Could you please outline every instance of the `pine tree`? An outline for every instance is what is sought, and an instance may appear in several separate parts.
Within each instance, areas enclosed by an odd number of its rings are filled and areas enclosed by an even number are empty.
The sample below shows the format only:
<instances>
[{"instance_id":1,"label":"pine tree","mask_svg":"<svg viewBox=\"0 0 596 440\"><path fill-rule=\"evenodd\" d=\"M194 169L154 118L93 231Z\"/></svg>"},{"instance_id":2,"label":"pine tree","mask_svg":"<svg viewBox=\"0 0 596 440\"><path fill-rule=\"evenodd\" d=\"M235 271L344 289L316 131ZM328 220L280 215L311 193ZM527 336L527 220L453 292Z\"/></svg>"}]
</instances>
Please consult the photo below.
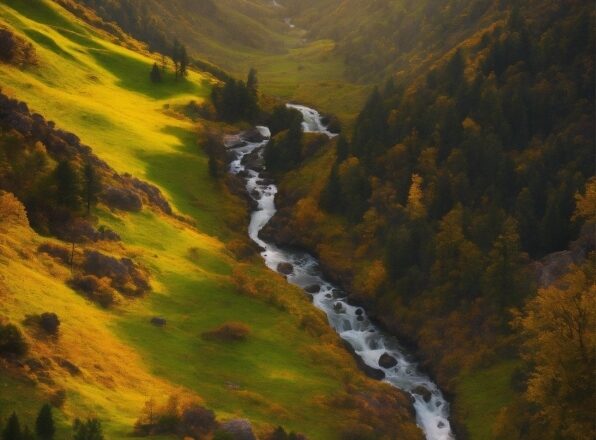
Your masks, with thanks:
<instances>
[{"instance_id":1,"label":"pine tree","mask_svg":"<svg viewBox=\"0 0 596 440\"><path fill-rule=\"evenodd\" d=\"M333 213L337 213L341 205L341 185L338 173L338 167L336 164L332 169L326 186L323 191L321 195L321 207L327 211Z\"/></svg>"},{"instance_id":2,"label":"pine tree","mask_svg":"<svg viewBox=\"0 0 596 440\"><path fill-rule=\"evenodd\" d=\"M55 432L55 427L52 413L52 409L49 404L45 404L41 409L36 420L36 433L39 438L43 440L53 440Z\"/></svg>"},{"instance_id":3,"label":"pine tree","mask_svg":"<svg viewBox=\"0 0 596 440\"><path fill-rule=\"evenodd\" d=\"M14 411L9 419L7 424L2 434L2 440L22 440L22 436L18 417Z\"/></svg>"},{"instance_id":4,"label":"pine tree","mask_svg":"<svg viewBox=\"0 0 596 440\"><path fill-rule=\"evenodd\" d=\"M253 68L251 68L248 74L247 83L247 87L250 92L255 95L258 93L258 77L257 70Z\"/></svg>"},{"instance_id":5,"label":"pine tree","mask_svg":"<svg viewBox=\"0 0 596 440\"><path fill-rule=\"evenodd\" d=\"M83 422L78 419L76 419L73 427L74 431L74 440L104 440L104 438L100 421L96 419L90 419L85 422Z\"/></svg>"},{"instance_id":6,"label":"pine tree","mask_svg":"<svg viewBox=\"0 0 596 440\"><path fill-rule=\"evenodd\" d=\"M179 50L179 77L182 78L186 77L188 74L188 67L190 63L190 60L187 51L186 47L184 45L180 45Z\"/></svg>"},{"instance_id":7,"label":"pine tree","mask_svg":"<svg viewBox=\"0 0 596 440\"><path fill-rule=\"evenodd\" d=\"M337 144L337 158L335 162L340 163L347 159L349 155L349 152L350 146L345 136L341 135L338 137Z\"/></svg>"},{"instance_id":8,"label":"pine tree","mask_svg":"<svg viewBox=\"0 0 596 440\"><path fill-rule=\"evenodd\" d=\"M57 186L57 201L59 205L75 211L79 209L81 204L80 197L80 191L79 178L78 174L71 163L67 160L60 162L54 172L54 176Z\"/></svg>"},{"instance_id":9,"label":"pine tree","mask_svg":"<svg viewBox=\"0 0 596 440\"><path fill-rule=\"evenodd\" d=\"M180 55L181 47L179 41L175 39L172 47L170 56L174 65L174 67L175 77L178 78L179 69L180 63Z\"/></svg>"},{"instance_id":10,"label":"pine tree","mask_svg":"<svg viewBox=\"0 0 596 440\"><path fill-rule=\"evenodd\" d=\"M101 181L100 177L96 172L95 168L90 162L86 162L84 169L84 193L87 215L89 215L92 206L97 203L98 197L102 189Z\"/></svg>"},{"instance_id":11,"label":"pine tree","mask_svg":"<svg viewBox=\"0 0 596 440\"><path fill-rule=\"evenodd\" d=\"M153 83L161 83L162 81L162 73L156 61L153 66L150 74L150 78Z\"/></svg>"}]
</instances>

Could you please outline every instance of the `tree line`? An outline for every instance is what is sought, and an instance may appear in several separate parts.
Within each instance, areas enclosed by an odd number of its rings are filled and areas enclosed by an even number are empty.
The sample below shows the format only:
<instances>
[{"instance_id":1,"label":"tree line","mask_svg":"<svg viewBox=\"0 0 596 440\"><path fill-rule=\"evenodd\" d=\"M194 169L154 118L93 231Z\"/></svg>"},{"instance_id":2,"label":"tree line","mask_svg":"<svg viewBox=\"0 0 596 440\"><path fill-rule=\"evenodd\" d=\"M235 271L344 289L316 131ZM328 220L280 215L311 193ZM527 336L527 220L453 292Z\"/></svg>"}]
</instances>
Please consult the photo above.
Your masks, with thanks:
<instances>
[{"instance_id":1,"label":"tree line","mask_svg":"<svg viewBox=\"0 0 596 440\"><path fill-rule=\"evenodd\" d=\"M13 412L6 422L1 437L2 440L54 440L56 438L56 426L51 405L45 404L40 409L34 423L34 432L30 429L28 424L22 424L16 412ZM84 421L76 419L72 428L72 440L104 440L101 423L97 418L91 418Z\"/></svg>"},{"instance_id":2,"label":"tree line","mask_svg":"<svg viewBox=\"0 0 596 440\"><path fill-rule=\"evenodd\" d=\"M357 119L352 132L335 140L335 159L320 193L314 187L303 201L294 204L294 214L286 229L302 235L301 243L314 247L324 262L391 330L411 336L445 388L454 390L459 372L518 356L517 338L540 334L541 322L527 316L550 316L559 305L572 314L574 344L568 350L550 340L538 353L557 352L569 368L566 378L547 376L552 367L543 354L528 357L519 374L534 377L519 386L525 403L507 414L515 419L516 434L499 438L582 438L580 433L592 433L587 406L578 405L574 398L593 399L593 386L582 394L573 383L593 383L581 359L592 360L581 347L594 343L587 322L593 322L593 306L587 302L590 275L584 267L574 271L578 288L560 288L543 292L535 302L537 285L529 262L566 248L593 224L577 216L578 202L593 192L594 101L594 12L588 5L570 1L546 1L539 15L529 4L508 6L507 19L454 51L419 80L407 84L392 78L372 92ZM511 328L511 308L527 313L515 329ZM292 168L295 145L286 143L284 165ZM353 251L340 254L330 249L330 243L339 243ZM549 332L566 331L564 326L555 326ZM557 420L543 415L566 414ZM544 390L553 387L552 397Z\"/></svg>"}]
</instances>

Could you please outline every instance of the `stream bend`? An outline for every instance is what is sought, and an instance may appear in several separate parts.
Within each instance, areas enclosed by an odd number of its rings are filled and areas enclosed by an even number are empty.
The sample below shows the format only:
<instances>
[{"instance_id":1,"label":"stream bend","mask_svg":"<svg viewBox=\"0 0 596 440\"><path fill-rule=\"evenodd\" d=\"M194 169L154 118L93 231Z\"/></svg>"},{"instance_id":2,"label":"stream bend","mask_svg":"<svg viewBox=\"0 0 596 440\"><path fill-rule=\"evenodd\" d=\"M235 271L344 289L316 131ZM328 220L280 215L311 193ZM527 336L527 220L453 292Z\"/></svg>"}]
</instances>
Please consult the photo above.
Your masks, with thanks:
<instances>
[{"instance_id":1,"label":"stream bend","mask_svg":"<svg viewBox=\"0 0 596 440\"><path fill-rule=\"evenodd\" d=\"M350 344L357 356L368 366L384 373L384 381L408 393L412 396L417 423L424 432L427 440L455 440L449 421L449 405L437 385L426 375L421 372L416 364L400 345L396 338L384 332L371 322L365 310L361 307L350 304L345 293L337 286L325 279L317 259L307 253L279 247L260 238L259 233L276 213L275 198L277 191L276 185L263 178L257 169L251 169L245 160L248 155L259 154L262 159L264 147L272 135L267 127L256 127L264 140L260 142L249 142L242 134L226 139L225 144L233 154L233 160L230 165L230 172L241 175L245 178L247 191L257 204L257 208L252 214L248 232L251 239L264 249L262 255L267 266L274 271L285 266L286 270L291 266L292 272L287 277L288 282L312 294L314 305L326 313L329 323L338 333L343 340ZM304 106L290 104L286 105L301 112L304 118L303 127L304 132L323 133L330 137L334 136L323 123L321 115L315 110Z\"/></svg>"}]
</instances>

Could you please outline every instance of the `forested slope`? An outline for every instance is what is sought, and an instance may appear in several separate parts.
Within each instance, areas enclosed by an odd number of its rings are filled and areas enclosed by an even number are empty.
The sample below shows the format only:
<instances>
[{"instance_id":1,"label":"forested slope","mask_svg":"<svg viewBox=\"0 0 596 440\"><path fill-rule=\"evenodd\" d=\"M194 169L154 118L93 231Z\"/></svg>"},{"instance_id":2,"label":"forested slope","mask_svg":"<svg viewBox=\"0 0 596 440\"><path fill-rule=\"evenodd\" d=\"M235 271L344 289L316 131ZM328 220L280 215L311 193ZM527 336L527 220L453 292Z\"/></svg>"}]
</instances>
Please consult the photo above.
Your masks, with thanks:
<instances>
[{"instance_id":1,"label":"forested slope","mask_svg":"<svg viewBox=\"0 0 596 440\"><path fill-rule=\"evenodd\" d=\"M588 3L572 1L528 1L508 6L502 3L503 20L499 15L483 31L462 40L421 75L395 78L371 94L352 131L346 133L330 148L303 155L296 171L279 168L277 173L285 178L280 192L288 205L270 231L280 241L305 246L317 252L331 273L354 293L354 299L372 307L384 324L415 343L427 364L446 388L455 393L457 418L474 438L498 437L503 438L581 438L593 431L586 406L594 380L587 367L593 362L585 341L593 338L594 309L587 299L594 296L585 280L594 280L588 253L593 251L594 182L589 183L594 173L594 10ZM520 335L536 335L536 322L526 316L547 316L551 307L573 308L577 300L581 305L569 314L581 322L580 329L549 348L565 358L565 380L548 372L553 366L539 354L545 347L533 347L519 363ZM492 426L500 405L492 405L490 392L504 396L503 407L517 395L515 427L503 416ZM537 301L535 292L557 277L570 262L584 267L573 269L575 283L558 285L558 291L541 290ZM502 379L472 373L495 365L492 375L510 375L516 369L513 389L505 378L501 390L485 391ZM556 318L544 332L557 332ZM526 308L517 321L510 312ZM454 24L448 14L444 29ZM554 413L567 414L555 420ZM367 35L361 26L356 32ZM466 395L471 390L480 395Z\"/></svg>"}]
</instances>

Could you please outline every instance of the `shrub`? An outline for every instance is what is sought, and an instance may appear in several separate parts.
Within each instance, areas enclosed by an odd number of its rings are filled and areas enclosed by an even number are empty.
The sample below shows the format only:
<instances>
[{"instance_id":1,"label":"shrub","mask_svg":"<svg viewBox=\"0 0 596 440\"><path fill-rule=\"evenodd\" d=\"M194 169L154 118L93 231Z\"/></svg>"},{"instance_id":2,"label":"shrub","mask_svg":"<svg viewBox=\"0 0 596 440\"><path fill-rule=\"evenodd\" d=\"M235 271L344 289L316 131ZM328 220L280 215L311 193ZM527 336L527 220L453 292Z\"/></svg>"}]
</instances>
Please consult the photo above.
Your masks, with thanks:
<instances>
[{"instance_id":1,"label":"shrub","mask_svg":"<svg viewBox=\"0 0 596 440\"><path fill-rule=\"evenodd\" d=\"M28 326L34 326L39 328L47 334L52 335L56 335L58 332L60 324L60 321L58 317L55 313L46 312L41 314L27 315L23 323Z\"/></svg>"},{"instance_id":2,"label":"shrub","mask_svg":"<svg viewBox=\"0 0 596 440\"><path fill-rule=\"evenodd\" d=\"M118 290L122 293L128 295L141 295L150 289L148 277L131 259L125 258L118 259L114 257L95 251L86 251L83 267L86 273L100 278L107 277L111 282L111 286Z\"/></svg>"},{"instance_id":3,"label":"shrub","mask_svg":"<svg viewBox=\"0 0 596 440\"><path fill-rule=\"evenodd\" d=\"M13 225L28 225L28 221L26 211L24 206L14 194L6 192L0 191L0 224Z\"/></svg>"},{"instance_id":4,"label":"shrub","mask_svg":"<svg viewBox=\"0 0 596 440\"><path fill-rule=\"evenodd\" d=\"M76 275L69 283L72 288L86 295L91 300L106 308L111 306L115 301L115 296L113 288L112 290L110 279L106 277L99 278L93 275Z\"/></svg>"},{"instance_id":5,"label":"shrub","mask_svg":"<svg viewBox=\"0 0 596 440\"><path fill-rule=\"evenodd\" d=\"M12 324L4 324L0 323L0 356L5 357L10 357L15 356L19 357L27 353L28 346L19 328Z\"/></svg>"},{"instance_id":6,"label":"shrub","mask_svg":"<svg viewBox=\"0 0 596 440\"><path fill-rule=\"evenodd\" d=\"M0 61L17 65L36 64L37 60L34 46L12 32L6 28L0 27Z\"/></svg>"},{"instance_id":7,"label":"shrub","mask_svg":"<svg viewBox=\"0 0 596 440\"><path fill-rule=\"evenodd\" d=\"M68 247L56 244L50 243L45 243L39 246L38 251L49 255L60 260L64 264L70 264L71 256L71 251Z\"/></svg>"},{"instance_id":8,"label":"shrub","mask_svg":"<svg viewBox=\"0 0 596 440\"><path fill-rule=\"evenodd\" d=\"M40 315L40 327L47 333L55 336L58 332L60 324L60 321L58 317L55 313L45 312Z\"/></svg>"},{"instance_id":9,"label":"shrub","mask_svg":"<svg viewBox=\"0 0 596 440\"><path fill-rule=\"evenodd\" d=\"M217 340L223 342L234 342L246 340L251 332L250 327L243 323L237 322L228 322L211 331L203 333L202 337L207 340Z\"/></svg>"},{"instance_id":10,"label":"shrub","mask_svg":"<svg viewBox=\"0 0 596 440\"><path fill-rule=\"evenodd\" d=\"M187 437L196 438L206 438L218 425L214 412L188 399L181 399L179 396L173 395L168 400L166 404L162 406L158 406L153 399L149 400L146 404L144 410L135 425L134 434L138 436L148 436L168 434L175 434L183 438Z\"/></svg>"},{"instance_id":11,"label":"shrub","mask_svg":"<svg viewBox=\"0 0 596 440\"><path fill-rule=\"evenodd\" d=\"M185 436L191 436L194 438L200 438L214 430L218 426L214 412L201 406L195 405L183 411L179 425L179 433Z\"/></svg>"}]
</instances>

